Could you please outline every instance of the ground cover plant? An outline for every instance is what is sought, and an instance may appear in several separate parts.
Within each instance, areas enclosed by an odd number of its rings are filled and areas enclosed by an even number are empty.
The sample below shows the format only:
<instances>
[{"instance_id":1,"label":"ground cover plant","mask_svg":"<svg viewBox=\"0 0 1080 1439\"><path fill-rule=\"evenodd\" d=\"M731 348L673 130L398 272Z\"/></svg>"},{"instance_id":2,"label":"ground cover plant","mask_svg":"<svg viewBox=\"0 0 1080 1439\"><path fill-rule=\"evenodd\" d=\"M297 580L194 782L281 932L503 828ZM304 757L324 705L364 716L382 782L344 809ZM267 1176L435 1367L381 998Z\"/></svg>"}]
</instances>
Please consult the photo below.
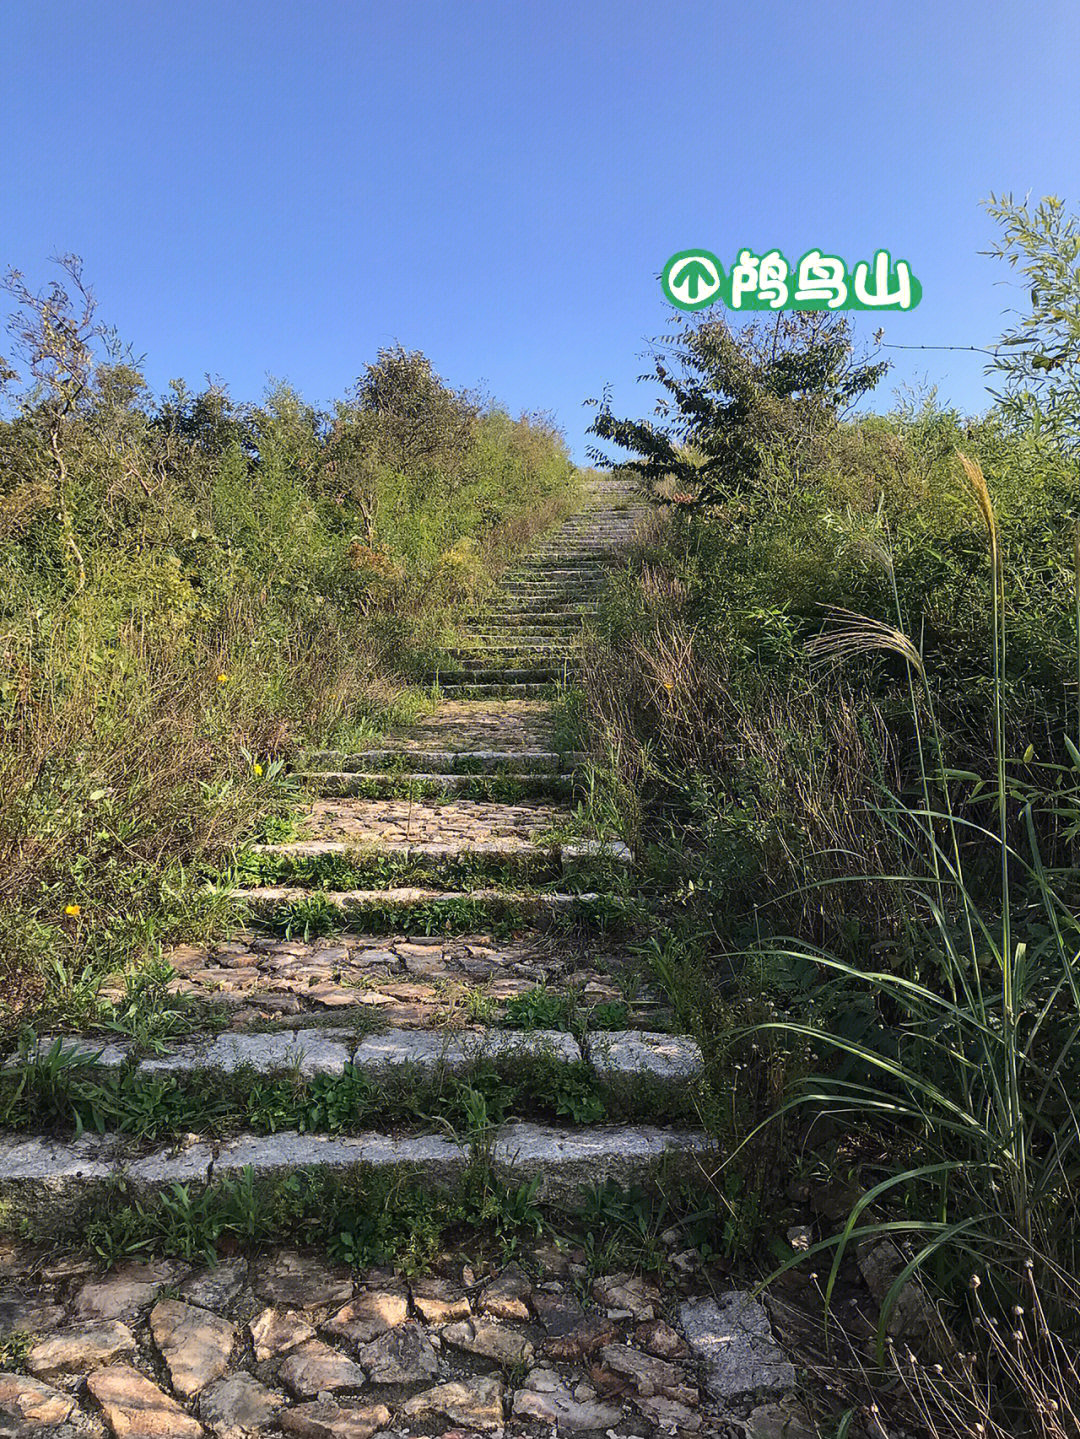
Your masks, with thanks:
<instances>
[{"instance_id":1,"label":"ground cover plant","mask_svg":"<svg viewBox=\"0 0 1080 1439\"><path fill-rule=\"evenodd\" d=\"M259 404L239 404L216 382L198 393L177 381L165 396L150 395L135 360L100 323L77 261L69 258L42 292L13 272L6 283L13 313L0 434L0 650L0 1013L7 1028L48 1004L56 1017L85 1018L100 975L153 956L172 938L207 933L220 923L227 900L204 889L205 876L241 837L288 838L293 797L282 760L300 743L355 743L426 706L423 682L463 606L478 597L521 546L574 503L576 476L558 432L544 416L512 417L489 401L446 385L423 355L394 347L380 353L341 402L319 411L281 383Z\"/></svg>"}]
</instances>

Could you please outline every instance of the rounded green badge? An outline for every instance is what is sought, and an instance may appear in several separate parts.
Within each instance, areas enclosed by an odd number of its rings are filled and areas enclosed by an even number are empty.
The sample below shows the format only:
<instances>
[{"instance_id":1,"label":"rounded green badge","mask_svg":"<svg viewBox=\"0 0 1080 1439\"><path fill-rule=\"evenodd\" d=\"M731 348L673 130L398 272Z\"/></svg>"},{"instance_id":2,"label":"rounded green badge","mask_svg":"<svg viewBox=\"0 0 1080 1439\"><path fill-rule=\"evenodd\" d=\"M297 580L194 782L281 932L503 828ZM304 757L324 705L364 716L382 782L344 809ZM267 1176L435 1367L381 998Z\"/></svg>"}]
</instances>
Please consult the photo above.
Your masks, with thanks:
<instances>
[{"instance_id":1,"label":"rounded green badge","mask_svg":"<svg viewBox=\"0 0 1080 1439\"><path fill-rule=\"evenodd\" d=\"M714 302L720 294L723 281L723 270L717 257L707 250L695 249L678 252L669 259L662 273L662 286L665 294L672 304L684 310L693 311L701 309Z\"/></svg>"}]
</instances>

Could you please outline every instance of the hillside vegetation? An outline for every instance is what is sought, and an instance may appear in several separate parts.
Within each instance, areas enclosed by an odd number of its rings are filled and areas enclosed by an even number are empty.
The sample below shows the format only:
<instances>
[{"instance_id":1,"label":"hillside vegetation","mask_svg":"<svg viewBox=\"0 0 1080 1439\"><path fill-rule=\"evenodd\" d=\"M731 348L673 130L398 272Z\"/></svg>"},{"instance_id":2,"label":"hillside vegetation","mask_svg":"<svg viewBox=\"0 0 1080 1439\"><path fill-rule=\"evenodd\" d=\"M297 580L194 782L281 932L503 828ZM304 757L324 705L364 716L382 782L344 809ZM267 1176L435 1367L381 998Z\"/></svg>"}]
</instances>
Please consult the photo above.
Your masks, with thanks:
<instances>
[{"instance_id":1,"label":"hillside vegetation","mask_svg":"<svg viewBox=\"0 0 1080 1439\"><path fill-rule=\"evenodd\" d=\"M522 544L573 505L577 477L559 433L545 417L520 417L445 384L423 355L398 348L382 351L343 400L320 411L281 383L259 405L235 403L219 384L195 393L179 382L157 398L96 317L76 262L68 260L60 282L36 294L14 273L7 283L15 305L6 419L0 420L0 650L0 1015L28 1019L47 997L52 1014L87 1007L103 974L155 956L169 938L206 932L220 918L202 892L205 876L240 836L257 836L283 806L282 758L298 741L352 741L425 704L421 683L456 611L480 594Z\"/></svg>"},{"instance_id":2,"label":"hillside vegetation","mask_svg":"<svg viewBox=\"0 0 1080 1439\"><path fill-rule=\"evenodd\" d=\"M926 393L902 396L887 415L852 415L849 405L879 384L885 366L858 355L843 316L767 316L737 332L709 317L679 323L658 343L659 418L621 420L603 403L592 429L662 502L634 563L613 587L586 665L581 708L602 779L597 794L646 856L644 881L665 915L642 951L712 1062L711 1126L721 1137L720 1191L733 1250L775 1236L778 1212L815 1219L815 1241L804 1264L828 1305L834 1283L883 1243L879 1377L838 1384L854 1402L890 1400L898 1423L934 1434L1076 1436L1080 1321L1080 1041L1080 899L1076 851L1080 768L1080 485L1076 461L1080 439L1080 223L1051 200L1033 210L1006 200L991 206L1004 229L1000 252L1031 286L1032 306L998 351L1001 391L986 414L968 419ZM908 1359L893 1337L912 1341L924 1364Z\"/></svg>"}]
</instances>

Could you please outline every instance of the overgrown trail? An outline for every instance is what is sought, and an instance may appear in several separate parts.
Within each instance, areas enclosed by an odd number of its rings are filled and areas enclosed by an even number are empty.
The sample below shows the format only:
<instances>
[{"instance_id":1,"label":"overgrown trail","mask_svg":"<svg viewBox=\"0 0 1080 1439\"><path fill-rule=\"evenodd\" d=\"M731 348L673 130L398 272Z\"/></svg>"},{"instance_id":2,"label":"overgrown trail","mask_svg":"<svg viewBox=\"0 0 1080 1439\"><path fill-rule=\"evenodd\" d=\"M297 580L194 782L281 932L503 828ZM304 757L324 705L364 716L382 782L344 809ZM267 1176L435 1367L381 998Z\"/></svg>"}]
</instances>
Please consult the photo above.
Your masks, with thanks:
<instances>
[{"instance_id":1,"label":"overgrown trail","mask_svg":"<svg viewBox=\"0 0 1080 1439\"><path fill-rule=\"evenodd\" d=\"M224 944L175 951L176 986L206 1010L206 1029L155 1055L118 1041L97 1055L100 1132L2 1140L0 1195L36 1224L71 1230L86 1213L122 1256L127 1222L132 1256L107 1280L18 1246L7 1261L12 1291L0 1321L29 1332L27 1367L42 1382L0 1376L0 1410L16 1396L87 1433L103 1419L118 1434L281 1433L363 1439L390 1427L415 1434L543 1431L712 1434L766 1393L790 1389L794 1372L771 1340L765 1310L737 1292L714 1299L688 1237L626 1188L655 1182L702 1190L706 1138L697 1128L692 1094L703 1064L693 1040L666 1031L671 1017L627 954L626 907L634 859L621 840L586 832L576 801L586 760L557 746L551 686L573 668L580 627L593 613L606 566L629 540L643 508L626 487L610 481L505 580L438 677L444 700L430 717L376 750L310 754L302 767L314 794L302 839L257 847L242 896L252 927ZM434 1265L435 1275L409 1281L388 1269L348 1269L295 1246L314 1234L358 1266L405 1251ZM272 1248L204 1271L193 1264L216 1215L230 1241L257 1238ZM441 1192L468 1195L430 1253L415 1239ZM591 1193L586 1247L560 1252L548 1236ZM650 1254L662 1258L662 1284L625 1272ZM118 1220L117 1183L144 1217ZM102 1051L91 1039L65 1041L67 1055ZM145 1261L138 1236L144 1230L161 1260Z\"/></svg>"}]
</instances>

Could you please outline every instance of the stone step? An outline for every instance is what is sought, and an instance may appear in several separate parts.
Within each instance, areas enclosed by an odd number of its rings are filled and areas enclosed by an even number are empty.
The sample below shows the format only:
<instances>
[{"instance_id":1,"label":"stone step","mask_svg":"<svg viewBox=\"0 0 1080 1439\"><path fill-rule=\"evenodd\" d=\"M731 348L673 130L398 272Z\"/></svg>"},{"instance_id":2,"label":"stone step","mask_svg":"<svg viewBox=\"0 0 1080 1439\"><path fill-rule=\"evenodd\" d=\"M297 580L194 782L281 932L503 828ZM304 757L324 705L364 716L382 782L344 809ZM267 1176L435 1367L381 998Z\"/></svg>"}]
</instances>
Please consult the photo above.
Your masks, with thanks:
<instances>
[{"instance_id":1,"label":"stone step","mask_svg":"<svg viewBox=\"0 0 1080 1439\"><path fill-rule=\"evenodd\" d=\"M552 682L547 683L519 683L515 684L485 683L453 683L440 685L441 693L448 698L465 700L474 699L505 698L509 699L544 698L550 694Z\"/></svg>"},{"instance_id":2,"label":"stone step","mask_svg":"<svg viewBox=\"0 0 1080 1439\"><path fill-rule=\"evenodd\" d=\"M554 533L558 535L584 533L592 535L609 531L624 533L651 514L651 508L647 505L596 510L568 520Z\"/></svg>"},{"instance_id":3,"label":"stone step","mask_svg":"<svg viewBox=\"0 0 1080 1439\"><path fill-rule=\"evenodd\" d=\"M584 586L600 586L606 582L608 570L592 562L583 562L578 565L560 568L548 562L530 564L504 573L499 582L499 588L506 588L512 585L536 583L571 587Z\"/></svg>"},{"instance_id":4,"label":"stone step","mask_svg":"<svg viewBox=\"0 0 1080 1439\"><path fill-rule=\"evenodd\" d=\"M537 836L568 824L572 814L565 805L537 801L507 802L464 799L454 804L400 800L381 801L360 798L337 801L316 798L302 814L307 833L298 843L340 841L354 849L370 846L395 847L399 842L416 849L432 843L452 843L462 848L504 839L532 843ZM256 846L260 849L284 848L283 846Z\"/></svg>"},{"instance_id":5,"label":"stone step","mask_svg":"<svg viewBox=\"0 0 1080 1439\"><path fill-rule=\"evenodd\" d=\"M121 1180L135 1196L155 1194L174 1185L201 1186L249 1172L257 1180L291 1176L299 1170L342 1174L364 1169L421 1176L425 1184L451 1188L474 1159L468 1143L440 1132L400 1137L377 1133L342 1137L286 1132L273 1135L241 1135L222 1141L196 1142L178 1150L170 1146L138 1152L128 1137L88 1133L68 1142L41 1137L0 1137L0 1199L16 1206L22 1217L55 1223ZM510 1187L537 1181L536 1200L548 1204L577 1202L583 1191L609 1181L626 1187L647 1182L661 1164L693 1175L706 1160L709 1144L703 1132L646 1125L617 1125L577 1129L511 1121L484 1137L484 1150L496 1178Z\"/></svg>"},{"instance_id":6,"label":"stone step","mask_svg":"<svg viewBox=\"0 0 1080 1439\"><path fill-rule=\"evenodd\" d=\"M587 598L579 600L558 594L529 596L505 594L478 610L477 614L500 617L541 612L562 619L580 618L583 614L596 612L598 606Z\"/></svg>"},{"instance_id":7,"label":"stone step","mask_svg":"<svg viewBox=\"0 0 1080 1439\"><path fill-rule=\"evenodd\" d=\"M546 662L561 675L565 670L574 668L577 658L575 651L568 646L559 652L540 642L523 646L501 645L495 642L477 641L473 647L458 646L450 655L460 668L468 672L470 678L475 678L477 669L504 669L511 666L526 667L529 663Z\"/></svg>"},{"instance_id":8,"label":"stone step","mask_svg":"<svg viewBox=\"0 0 1080 1439\"><path fill-rule=\"evenodd\" d=\"M571 640L548 637L507 638L503 636L488 637L482 634L475 633L462 639L461 643L447 650L448 657L455 659L465 659L473 663L479 662L486 656L520 657L527 660L548 659L559 664L574 657L577 647Z\"/></svg>"},{"instance_id":9,"label":"stone step","mask_svg":"<svg viewBox=\"0 0 1080 1439\"><path fill-rule=\"evenodd\" d=\"M517 563L526 563L537 558L559 557L563 555L600 561L608 557L621 555L621 546L611 542L611 537L598 532L592 533L586 530L571 528L563 528L523 556Z\"/></svg>"},{"instance_id":10,"label":"stone step","mask_svg":"<svg viewBox=\"0 0 1080 1439\"><path fill-rule=\"evenodd\" d=\"M433 750L548 750L554 747L552 737L552 717L550 706L543 700L494 700L486 702L460 702L445 700L435 709L388 737L383 743L410 752Z\"/></svg>"},{"instance_id":11,"label":"stone step","mask_svg":"<svg viewBox=\"0 0 1080 1439\"><path fill-rule=\"evenodd\" d=\"M538 645L531 650L478 642L474 648L460 647L450 656L458 673L452 676L452 682L504 680L508 670L539 668L549 673L548 682L560 682L577 671L580 657L569 647L558 653L547 646ZM443 683L451 680L450 668L439 671L439 682Z\"/></svg>"},{"instance_id":12,"label":"stone step","mask_svg":"<svg viewBox=\"0 0 1080 1439\"><path fill-rule=\"evenodd\" d=\"M612 516L590 526L569 526L557 533L558 546L569 544L588 545L598 548L602 546L611 548L620 547L631 541L641 525L648 517L647 513L622 512L617 516Z\"/></svg>"},{"instance_id":13,"label":"stone step","mask_svg":"<svg viewBox=\"0 0 1080 1439\"><path fill-rule=\"evenodd\" d=\"M228 1010L234 1024L294 1022L359 1012L396 1027L439 1027L478 1019L477 1007L490 1018L544 1014L552 1026L581 1028L597 1005L608 1007L593 1027L670 1028L671 1012L663 996L637 973L637 965L615 946L588 944L579 938L525 930L510 938L474 931L443 937L408 930L403 934L342 933L303 940L244 930L206 945L178 945L164 956L175 971L169 990ZM620 976L633 972L632 998L625 998ZM121 986L102 995L118 1001L125 995Z\"/></svg>"},{"instance_id":14,"label":"stone step","mask_svg":"<svg viewBox=\"0 0 1080 1439\"><path fill-rule=\"evenodd\" d=\"M514 570L507 573L506 578L518 578L552 571L596 574L598 578L606 579L611 569L619 566L623 563L618 550L584 545L576 550L566 549L548 552L536 552Z\"/></svg>"},{"instance_id":15,"label":"stone step","mask_svg":"<svg viewBox=\"0 0 1080 1439\"><path fill-rule=\"evenodd\" d=\"M283 926L288 934L321 929L328 922L344 928L361 926L386 933L410 929L428 933L444 933L510 923L541 929L559 919L575 919L584 924L613 922L626 906L614 897L593 892L574 893L549 890L516 891L491 887L456 891L424 886L402 886L378 889L312 890L296 885L266 886L233 889L233 897L248 914L263 922Z\"/></svg>"},{"instance_id":16,"label":"stone step","mask_svg":"<svg viewBox=\"0 0 1080 1439\"><path fill-rule=\"evenodd\" d=\"M502 588L511 583L540 581L553 583L568 582L576 584L587 583L602 584L606 578L605 570L595 563L583 561L577 565L561 567L551 563L536 562L522 566L504 575L500 583Z\"/></svg>"},{"instance_id":17,"label":"stone step","mask_svg":"<svg viewBox=\"0 0 1080 1439\"><path fill-rule=\"evenodd\" d=\"M586 755L574 752L561 754L553 750L534 749L444 750L404 751L397 748L349 752L338 750L316 750L300 760L308 771L356 771L381 770L391 767L407 772L480 773L491 774L504 769L533 772L557 771L582 767L586 762Z\"/></svg>"},{"instance_id":18,"label":"stone step","mask_svg":"<svg viewBox=\"0 0 1080 1439\"><path fill-rule=\"evenodd\" d=\"M473 872L481 870L487 876L527 876L534 882L572 872L582 866L625 867L633 863L630 849L621 841L577 840L542 844L525 835L507 835L473 839L427 840L414 843L407 840L381 839L361 845L354 840L313 839L249 846L246 852L274 863L262 867L263 874L272 869L276 876L319 875L319 861L333 860L350 861L357 875L380 872L386 860L394 860L402 870L413 864L431 877L458 875L464 867Z\"/></svg>"},{"instance_id":19,"label":"stone step","mask_svg":"<svg viewBox=\"0 0 1080 1439\"><path fill-rule=\"evenodd\" d=\"M529 1064L591 1067L601 1085L623 1088L638 1081L656 1088L680 1087L699 1078L705 1070L697 1042L687 1036L635 1030L586 1032L576 1037L564 1030L473 1026L466 1028L390 1027L359 1036L354 1029L321 1027L284 1027L264 1032L232 1032L198 1036L172 1046L168 1052L141 1057L135 1041L105 1042L93 1036L43 1036L31 1052L41 1057L57 1051L73 1064L84 1059L87 1072L126 1069L143 1079L166 1077L186 1086L197 1085L204 1074L219 1077L250 1073L261 1077L292 1076L302 1080L345 1077L347 1067L376 1081L390 1080L405 1087L414 1076L465 1075L486 1064L508 1069ZM8 1055L4 1067L18 1066L23 1058L17 1053Z\"/></svg>"},{"instance_id":20,"label":"stone step","mask_svg":"<svg viewBox=\"0 0 1080 1439\"><path fill-rule=\"evenodd\" d=\"M535 684L547 686L562 681L565 676L565 666L536 666L524 668L484 665L481 660L461 668L444 668L436 671L433 678L444 689L452 685L487 683L502 685L509 684Z\"/></svg>"},{"instance_id":21,"label":"stone step","mask_svg":"<svg viewBox=\"0 0 1080 1439\"><path fill-rule=\"evenodd\" d=\"M576 649L585 631L587 620L596 617L577 615L568 620L546 618L542 615L534 616L478 616L468 638L477 643L489 641L499 644L513 645L519 642L559 645Z\"/></svg>"},{"instance_id":22,"label":"stone step","mask_svg":"<svg viewBox=\"0 0 1080 1439\"><path fill-rule=\"evenodd\" d=\"M480 799L496 799L509 795L520 797L568 797L574 790L573 775L539 771L512 771L487 774L410 771L402 773L358 770L294 772L294 778L317 789L319 794L329 797L406 797L419 798L455 794Z\"/></svg>"},{"instance_id":23,"label":"stone step","mask_svg":"<svg viewBox=\"0 0 1080 1439\"><path fill-rule=\"evenodd\" d=\"M598 612L596 608L549 608L531 609L527 607L517 606L499 610L490 607L476 616L475 623L499 625L505 629L525 627L562 633L578 633L584 620L595 617Z\"/></svg>"},{"instance_id":24,"label":"stone step","mask_svg":"<svg viewBox=\"0 0 1080 1439\"><path fill-rule=\"evenodd\" d=\"M513 625L514 621L540 618L547 627L561 630L563 637L577 638L584 622L595 615L599 608L598 602L585 605L566 603L557 597L553 600L532 600L505 596L490 601L470 614L462 623L459 633L470 637L479 628L501 629ZM511 640L517 636L505 635Z\"/></svg>"},{"instance_id":25,"label":"stone step","mask_svg":"<svg viewBox=\"0 0 1080 1439\"><path fill-rule=\"evenodd\" d=\"M599 592L604 587L601 580L558 581L537 578L505 581L499 587L499 592L504 595L527 597L560 596L573 597L590 596Z\"/></svg>"},{"instance_id":26,"label":"stone step","mask_svg":"<svg viewBox=\"0 0 1080 1439\"><path fill-rule=\"evenodd\" d=\"M547 619L541 614L514 611L499 613L489 612L473 617L470 628L464 632L465 639L475 642L489 640L497 644L512 646L522 643L541 644L576 649L584 633L586 621L594 617L577 612L568 616Z\"/></svg>"},{"instance_id":27,"label":"stone step","mask_svg":"<svg viewBox=\"0 0 1080 1439\"><path fill-rule=\"evenodd\" d=\"M572 577L588 574L603 578L606 574L606 559L613 556L601 556L593 546L583 545L575 549L568 548L533 551L513 568L505 572L505 578L515 578L537 573L559 576Z\"/></svg>"}]
</instances>

